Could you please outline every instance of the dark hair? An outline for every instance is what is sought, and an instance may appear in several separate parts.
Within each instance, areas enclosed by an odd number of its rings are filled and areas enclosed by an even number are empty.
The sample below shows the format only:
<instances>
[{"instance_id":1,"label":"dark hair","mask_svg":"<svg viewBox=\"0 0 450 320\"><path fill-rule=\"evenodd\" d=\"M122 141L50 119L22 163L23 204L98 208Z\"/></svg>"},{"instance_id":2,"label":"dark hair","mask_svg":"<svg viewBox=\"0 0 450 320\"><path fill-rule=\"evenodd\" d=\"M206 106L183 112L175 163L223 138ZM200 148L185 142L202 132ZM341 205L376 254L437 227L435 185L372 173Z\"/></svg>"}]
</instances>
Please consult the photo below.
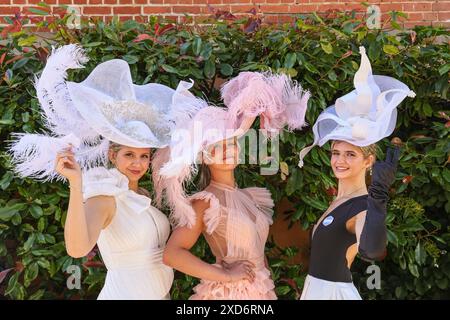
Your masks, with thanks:
<instances>
[{"instance_id":1,"label":"dark hair","mask_svg":"<svg viewBox=\"0 0 450 320\"><path fill-rule=\"evenodd\" d=\"M210 184L211 178L211 173L209 168L203 161L200 167L200 173L198 183L199 190L203 190L204 189Z\"/></svg>"}]
</instances>

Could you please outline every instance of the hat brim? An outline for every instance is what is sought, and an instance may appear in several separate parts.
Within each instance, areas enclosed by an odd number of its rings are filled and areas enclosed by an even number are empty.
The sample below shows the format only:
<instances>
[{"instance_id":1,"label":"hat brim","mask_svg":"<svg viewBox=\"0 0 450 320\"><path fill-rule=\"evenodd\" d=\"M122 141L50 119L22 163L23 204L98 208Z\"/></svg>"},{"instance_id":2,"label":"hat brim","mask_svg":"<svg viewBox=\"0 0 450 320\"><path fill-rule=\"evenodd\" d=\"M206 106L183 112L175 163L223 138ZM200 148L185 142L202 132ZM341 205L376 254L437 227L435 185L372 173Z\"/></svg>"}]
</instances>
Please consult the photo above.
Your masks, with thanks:
<instances>
[{"instance_id":1,"label":"hat brim","mask_svg":"<svg viewBox=\"0 0 450 320\"><path fill-rule=\"evenodd\" d=\"M81 83L67 82L68 90L75 107L81 115L92 128L102 136L109 140L119 144L131 147L144 148L160 148L166 146L170 140L170 129L168 125L164 128L159 127L157 131L152 123L165 123L164 116L158 112L151 106L139 102L135 100L121 101L115 101L110 97L101 92L85 86ZM153 133L159 132L155 135L158 139L136 139L129 135L123 132L118 128L120 123L131 121L141 121L146 124Z\"/></svg>"},{"instance_id":2,"label":"hat brim","mask_svg":"<svg viewBox=\"0 0 450 320\"><path fill-rule=\"evenodd\" d=\"M133 85L129 66L124 60L114 59L98 65L82 83L66 82L69 94L75 108L89 125L99 134L109 140L129 147L160 148L167 146L170 141L170 133L173 128L174 124L169 115L174 104L173 100L177 93L185 95L185 86L178 86L177 91L160 84ZM141 121L148 127L152 134L144 137L131 135L120 130L122 124L130 121Z\"/></svg>"}]
</instances>

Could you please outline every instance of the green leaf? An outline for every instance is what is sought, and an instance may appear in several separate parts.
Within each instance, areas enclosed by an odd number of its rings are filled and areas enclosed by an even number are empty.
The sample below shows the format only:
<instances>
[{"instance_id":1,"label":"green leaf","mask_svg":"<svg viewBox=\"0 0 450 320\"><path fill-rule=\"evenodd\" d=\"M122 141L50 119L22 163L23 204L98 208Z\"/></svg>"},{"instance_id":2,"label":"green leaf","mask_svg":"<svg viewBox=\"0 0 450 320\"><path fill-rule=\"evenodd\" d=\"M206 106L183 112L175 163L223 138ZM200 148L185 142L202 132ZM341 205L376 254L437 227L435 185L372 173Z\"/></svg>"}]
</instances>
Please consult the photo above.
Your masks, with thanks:
<instances>
[{"instance_id":1,"label":"green leaf","mask_svg":"<svg viewBox=\"0 0 450 320\"><path fill-rule=\"evenodd\" d=\"M25 270L24 277L24 283L25 287L28 287L32 280L33 281L38 276L39 268L38 264L36 263L32 263L32 264L28 266Z\"/></svg>"},{"instance_id":2,"label":"green leaf","mask_svg":"<svg viewBox=\"0 0 450 320\"><path fill-rule=\"evenodd\" d=\"M342 31L347 34L352 34L354 30L355 25L351 21L347 21L343 23L342 27Z\"/></svg>"},{"instance_id":3,"label":"green leaf","mask_svg":"<svg viewBox=\"0 0 450 320\"><path fill-rule=\"evenodd\" d=\"M0 224L0 234L4 231L8 230L9 228L9 226L5 224L1 223ZM2 253L1 255L2 250L1 243L0 246L0 256L2 256Z\"/></svg>"},{"instance_id":4,"label":"green leaf","mask_svg":"<svg viewBox=\"0 0 450 320\"><path fill-rule=\"evenodd\" d=\"M20 69L22 67L29 61L29 58L23 58L21 59L14 63L14 64L11 69L12 70Z\"/></svg>"},{"instance_id":5,"label":"green leaf","mask_svg":"<svg viewBox=\"0 0 450 320\"><path fill-rule=\"evenodd\" d=\"M0 208L0 220L7 221L8 221L19 211L17 210L12 208L14 207L3 207L5 208Z\"/></svg>"},{"instance_id":6,"label":"green leaf","mask_svg":"<svg viewBox=\"0 0 450 320\"><path fill-rule=\"evenodd\" d=\"M126 55L121 58L129 63L128 64L132 65L133 64L137 63L139 61L139 57L138 56L130 55Z\"/></svg>"},{"instance_id":7,"label":"green leaf","mask_svg":"<svg viewBox=\"0 0 450 320\"><path fill-rule=\"evenodd\" d=\"M22 218L20 214L15 214L11 219L12 224L15 226L19 226L22 222Z\"/></svg>"},{"instance_id":8,"label":"green leaf","mask_svg":"<svg viewBox=\"0 0 450 320\"><path fill-rule=\"evenodd\" d=\"M415 252L415 261L416 261L418 265L423 265L425 262L426 256L426 252L420 241L419 241L416 247Z\"/></svg>"},{"instance_id":9,"label":"green leaf","mask_svg":"<svg viewBox=\"0 0 450 320\"><path fill-rule=\"evenodd\" d=\"M37 41L37 37L33 35L25 38L23 38L18 41L18 45L22 47L25 47L30 46L36 43Z\"/></svg>"},{"instance_id":10,"label":"green leaf","mask_svg":"<svg viewBox=\"0 0 450 320\"><path fill-rule=\"evenodd\" d=\"M35 8L28 8L27 10L33 13L38 15L45 16L49 15L49 12L47 11L42 10Z\"/></svg>"},{"instance_id":11,"label":"green leaf","mask_svg":"<svg viewBox=\"0 0 450 320\"><path fill-rule=\"evenodd\" d=\"M395 21L391 21L391 25L393 29L400 30L402 29L400 25L396 22Z\"/></svg>"},{"instance_id":12,"label":"green leaf","mask_svg":"<svg viewBox=\"0 0 450 320\"><path fill-rule=\"evenodd\" d=\"M233 68L230 64L224 63L220 65L220 71L222 75L227 76L231 76L233 73Z\"/></svg>"},{"instance_id":13,"label":"green leaf","mask_svg":"<svg viewBox=\"0 0 450 320\"><path fill-rule=\"evenodd\" d=\"M297 58L296 53L288 53L285 57L284 64L284 68L288 69L293 68L296 62Z\"/></svg>"},{"instance_id":14,"label":"green leaf","mask_svg":"<svg viewBox=\"0 0 450 320\"><path fill-rule=\"evenodd\" d=\"M40 206L36 205L32 205L30 208L30 212L32 216L36 219L40 218L43 214L43 210Z\"/></svg>"},{"instance_id":15,"label":"green leaf","mask_svg":"<svg viewBox=\"0 0 450 320\"><path fill-rule=\"evenodd\" d=\"M21 227L22 231L27 232L32 232L34 231L34 227L27 223L25 225L24 223Z\"/></svg>"},{"instance_id":16,"label":"green leaf","mask_svg":"<svg viewBox=\"0 0 450 320\"><path fill-rule=\"evenodd\" d=\"M405 232L414 232L424 230L424 226L419 222L415 222L417 221L413 222L407 223L399 227L399 230Z\"/></svg>"},{"instance_id":17,"label":"green leaf","mask_svg":"<svg viewBox=\"0 0 450 320\"><path fill-rule=\"evenodd\" d=\"M33 233L29 235L28 238L24 244L24 246L23 246L25 251L29 251L34 244L34 243L36 239L36 235L37 234Z\"/></svg>"},{"instance_id":18,"label":"green leaf","mask_svg":"<svg viewBox=\"0 0 450 320\"><path fill-rule=\"evenodd\" d=\"M331 54L333 50L333 48L331 44L327 42L326 43L322 42L320 43L323 51L327 54Z\"/></svg>"},{"instance_id":19,"label":"green leaf","mask_svg":"<svg viewBox=\"0 0 450 320\"><path fill-rule=\"evenodd\" d=\"M4 296L11 294L16 288L18 282L18 278L20 273L19 272L15 272L14 275L12 275L8 282L8 285L6 290L4 294L6 295Z\"/></svg>"},{"instance_id":20,"label":"green leaf","mask_svg":"<svg viewBox=\"0 0 450 320\"><path fill-rule=\"evenodd\" d=\"M298 172L298 170L293 170L292 174L289 176L287 182L285 191L288 196L292 195L301 184L300 183L300 176Z\"/></svg>"},{"instance_id":21,"label":"green leaf","mask_svg":"<svg viewBox=\"0 0 450 320\"><path fill-rule=\"evenodd\" d=\"M303 208L298 208L294 213L291 218L291 221L297 221L303 216L304 212Z\"/></svg>"},{"instance_id":22,"label":"green leaf","mask_svg":"<svg viewBox=\"0 0 450 320\"><path fill-rule=\"evenodd\" d=\"M10 125L15 123L14 119L0 119L0 124L6 125Z\"/></svg>"},{"instance_id":23,"label":"green leaf","mask_svg":"<svg viewBox=\"0 0 450 320\"><path fill-rule=\"evenodd\" d=\"M22 121L25 123L29 121L30 117L30 116L29 112L26 112L22 113Z\"/></svg>"},{"instance_id":24,"label":"green leaf","mask_svg":"<svg viewBox=\"0 0 450 320\"><path fill-rule=\"evenodd\" d=\"M57 206L60 200L60 197L56 194L51 194L49 195L45 195L47 196L43 197L43 200L45 200L44 204L45 203L51 204Z\"/></svg>"},{"instance_id":25,"label":"green leaf","mask_svg":"<svg viewBox=\"0 0 450 320\"><path fill-rule=\"evenodd\" d=\"M117 43L120 43L117 33L117 32L110 27L105 27L103 30L104 33L106 37L112 40Z\"/></svg>"},{"instance_id":26,"label":"green leaf","mask_svg":"<svg viewBox=\"0 0 450 320\"><path fill-rule=\"evenodd\" d=\"M450 183L450 170L446 168L444 168L443 173L444 174L442 174L445 180L449 183Z\"/></svg>"},{"instance_id":27,"label":"green leaf","mask_svg":"<svg viewBox=\"0 0 450 320\"><path fill-rule=\"evenodd\" d=\"M210 59L205 62L204 71L205 76L210 79L213 78L216 72L215 63Z\"/></svg>"},{"instance_id":28,"label":"green leaf","mask_svg":"<svg viewBox=\"0 0 450 320\"><path fill-rule=\"evenodd\" d=\"M31 295L30 295L28 299L31 300L40 300L43 296L45 292L45 290L44 289L40 289L38 290L34 293Z\"/></svg>"},{"instance_id":29,"label":"green leaf","mask_svg":"<svg viewBox=\"0 0 450 320\"><path fill-rule=\"evenodd\" d=\"M178 74L178 70L175 68L169 65L164 64L160 66L166 71L166 72Z\"/></svg>"},{"instance_id":30,"label":"green leaf","mask_svg":"<svg viewBox=\"0 0 450 320\"><path fill-rule=\"evenodd\" d=\"M445 64L440 67L439 67L438 71L441 76L449 72L450 68L450 63L446 63L448 64Z\"/></svg>"},{"instance_id":31,"label":"green leaf","mask_svg":"<svg viewBox=\"0 0 450 320\"><path fill-rule=\"evenodd\" d=\"M193 42L193 46L192 44L193 49L193 53L195 56L199 56L200 52L201 52L202 40L200 37L196 37Z\"/></svg>"},{"instance_id":32,"label":"green leaf","mask_svg":"<svg viewBox=\"0 0 450 320\"><path fill-rule=\"evenodd\" d=\"M210 58L213 51L213 49L211 45L210 44L206 44L202 49L200 53L200 55L204 60L208 60Z\"/></svg>"},{"instance_id":33,"label":"green leaf","mask_svg":"<svg viewBox=\"0 0 450 320\"><path fill-rule=\"evenodd\" d=\"M287 74L292 78L295 78L297 76L298 72L295 68L291 68L287 70Z\"/></svg>"},{"instance_id":34,"label":"green leaf","mask_svg":"<svg viewBox=\"0 0 450 320\"><path fill-rule=\"evenodd\" d=\"M420 274L419 273L417 265L412 263L409 263L408 266L408 268L410 272L414 277L419 278Z\"/></svg>"},{"instance_id":35,"label":"green leaf","mask_svg":"<svg viewBox=\"0 0 450 320\"><path fill-rule=\"evenodd\" d=\"M306 195L302 195L301 198L306 204L311 206L322 211L325 211L328 207L328 205L314 198L310 197Z\"/></svg>"},{"instance_id":36,"label":"green leaf","mask_svg":"<svg viewBox=\"0 0 450 320\"><path fill-rule=\"evenodd\" d=\"M404 257L400 257L399 260L399 265L402 270L405 270L406 268L406 261Z\"/></svg>"},{"instance_id":37,"label":"green leaf","mask_svg":"<svg viewBox=\"0 0 450 320\"><path fill-rule=\"evenodd\" d=\"M61 270L65 272L66 272L67 268L71 265L73 264L73 258L68 256L67 256L63 262L61 266Z\"/></svg>"},{"instance_id":38,"label":"green leaf","mask_svg":"<svg viewBox=\"0 0 450 320\"><path fill-rule=\"evenodd\" d=\"M384 45L383 47L383 51L386 53L391 55L395 55L399 53L399 51L397 47L392 45Z\"/></svg>"},{"instance_id":39,"label":"green leaf","mask_svg":"<svg viewBox=\"0 0 450 320\"><path fill-rule=\"evenodd\" d=\"M41 217L38 221L38 223L37 227L39 232L43 232L43 229L44 231L46 225L46 221L45 217Z\"/></svg>"},{"instance_id":40,"label":"green leaf","mask_svg":"<svg viewBox=\"0 0 450 320\"><path fill-rule=\"evenodd\" d=\"M393 244L394 244L397 248L399 243L397 235L392 231L388 229L387 232L387 236L388 242L392 243Z\"/></svg>"},{"instance_id":41,"label":"green leaf","mask_svg":"<svg viewBox=\"0 0 450 320\"><path fill-rule=\"evenodd\" d=\"M399 287L396 287L395 291L395 295L397 298L398 299L404 299L407 293L405 288L401 286L397 286Z\"/></svg>"},{"instance_id":42,"label":"green leaf","mask_svg":"<svg viewBox=\"0 0 450 320\"><path fill-rule=\"evenodd\" d=\"M312 13L312 14L316 21L317 21L323 25L325 24L325 23L321 17L315 12Z\"/></svg>"},{"instance_id":43,"label":"green leaf","mask_svg":"<svg viewBox=\"0 0 450 320\"><path fill-rule=\"evenodd\" d=\"M439 242L445 245L447 245L447 242L442 238L441 237L432 235L433 239L434 239Z\"/></svg>"},{"instance_id":44,"label":"green leaf","mask_svg":"<svg viewBox=\"0 0 450 320\"><path fill-rule=\"evenodd\" d=\"M442 290L448 290L449 286L449 283L448 278L443 278L435 281L437 286Z\"/></svg>"},{"instance_id":45,"label":"green leaf","mask_svg":"<svg viewBox=\"0 0 450 320\"><path fill-rule=\"evenodd\" d=\"M332 81L336 81L337 80L337 76L334 70L330 70L327 74L328 78Z\"/></svg>"},{"instance_id":46,"label":"green leaf","mask_svg":"<svg viewBox=\"0 0 450 320\"><path fill-rule=\"evenodd\" d=\"M38 264L41 268L49 270L51 266L50 262L46 259L44 258L40 258L37 262Z\"/></svg>"},{"instance_id":47,"label":"green leaf","mask_svg":"<svg viewBox=\"0 0 450 320\"><path fill-rule=\"evenodd\" d=\"M105 44L105 42L97 41L98 42L93 42L83 43L83 47L86 48L93 47L97 47Z\"/></svg>"},{"instance_id":48,"label":"green leaf","mask_svg":"<svg viewBox=\"0 0 450 320\"><path fill-rule=\"evenodd\" d=\"M306 69L312 73L319 73L319 72L315 66L308 62L304 62L306 63L304 65Z\"/></svg>"},{"instance_id":49,"label":"green leaf","mask_svg":"<svg viewBox=\"0 0 450 320\"><path fill-rule=\"evenodd\" d=\"M278 296L282 295L286 295L288 293L292 290L290 286L285 285L285 286L276 287L276 292Z\"/></svg>"},{"instance_id":50,"label":"green leaf","mask_svg":"<svg viewBox=\"0 0 450 320\"><path fill-rule=\"evenodd\" d=\"M49 234L45 234L44 236L45 240L46 243L55 244L56 240L55 237Z\"/></svg>"},{"instance_id":51,"label":"green leaf","mask_svg":"<svg viewBox=\"0 0 450 320\"><path fill-rule=\"evenodd\" d=\"M41 249L39 250L33 250L32 253L33 255L38 256L46 256L53 255L53 252L51 250Z\"/></svg>"},{"instance_id":52,"label":"green leaf","mask_svg":"<svg viewBox=\"0 0 450 320\"><path fill-rule=\"evenodd\" d=\"M0 257L6 256L8 252L7 247L6 249L6 244L1 242L0 243Z\"/></svg>"},{"instance_id":53,"label":"green leaf","mask_svg":"<svg viewBox=\"0 0 450 320\"><path fill-rule=\"evenodd\" d=\"M319 154L318 153L317 148L313 148L311 151L311 157L313 161L317 166L321 166L321 162L319 158Z\"/></svg>"},{"instance_id":54,"label":"green leaf","mask_svg":"<svg viewBox=\"0 0 450 320\"><path fill-rule=\"evenodd\" d=\"M44 244L45 243L45 239L44 235L40 232L36 233L36 235L37 239L40 244Z\"/></svg>"},{"instance_id":55,"label":"green leaf","mask_svg":"<svg viewBox=\"0 0 450 320\"><path fill-rule=\"evenodd\" d=\"M186 54L188 49L190 48L191 44L192 43L186 42L184 43L180 46L180 55L184 55Z\"/></svg>"},{"instance_id":56,"label":"green leaf","mask_svg":"<svg viewBox=\"0 0 450 320\"><path fill-rule=\"evenodd\" d=\"M431 106L428 102L424 102L422 106L423 108L423 112L426 117L428 117L432 116L433 110Z\"/></svg>"}]
</instances>

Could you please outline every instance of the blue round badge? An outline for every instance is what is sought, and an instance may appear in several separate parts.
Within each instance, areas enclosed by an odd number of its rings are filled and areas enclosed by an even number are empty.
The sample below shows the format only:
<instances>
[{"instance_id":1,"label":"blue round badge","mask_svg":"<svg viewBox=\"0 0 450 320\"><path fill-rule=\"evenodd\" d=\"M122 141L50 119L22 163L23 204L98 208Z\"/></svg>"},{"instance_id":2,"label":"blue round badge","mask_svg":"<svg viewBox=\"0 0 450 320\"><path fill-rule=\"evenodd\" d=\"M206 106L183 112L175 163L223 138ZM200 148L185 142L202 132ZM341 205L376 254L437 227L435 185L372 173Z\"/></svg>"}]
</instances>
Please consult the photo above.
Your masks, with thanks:
<instances>
[{"instance_id":1,"label":"blue round badge","mask_svg":"<svg viewBox=\"0 0 450 320\"><path fill-rule=\"evenodd\" d=\"M324 226L328 226L329 225L333 222L334 218L333 216L329 216L325 218L322 223Z\"/></svg>"}]
</instances>

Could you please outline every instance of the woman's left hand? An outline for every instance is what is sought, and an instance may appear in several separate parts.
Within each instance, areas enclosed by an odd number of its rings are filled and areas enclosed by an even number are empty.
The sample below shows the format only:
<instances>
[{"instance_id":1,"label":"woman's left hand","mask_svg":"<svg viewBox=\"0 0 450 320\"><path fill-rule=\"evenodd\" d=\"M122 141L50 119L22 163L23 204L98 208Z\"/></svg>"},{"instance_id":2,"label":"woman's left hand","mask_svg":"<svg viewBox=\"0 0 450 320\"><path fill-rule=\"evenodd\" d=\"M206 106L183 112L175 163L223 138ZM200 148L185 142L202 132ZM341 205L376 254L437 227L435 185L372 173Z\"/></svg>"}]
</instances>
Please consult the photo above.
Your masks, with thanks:
<instances>
[{"instance_id":1,"label":"woman's left hand","mask_svg":"<svg viewBox=\"0 0 450 320\"><path fill-rule=\"evenodd\" d=\"M389 147L386 153L386 157L385 161L376 161L372 168L372 181L368 191L370 195L376 198L382 197L386 197L388 195L389 189L393 182L394 182L397 169L400 150L397 146L393 148Z\"/></svg>"}]
</instances>

